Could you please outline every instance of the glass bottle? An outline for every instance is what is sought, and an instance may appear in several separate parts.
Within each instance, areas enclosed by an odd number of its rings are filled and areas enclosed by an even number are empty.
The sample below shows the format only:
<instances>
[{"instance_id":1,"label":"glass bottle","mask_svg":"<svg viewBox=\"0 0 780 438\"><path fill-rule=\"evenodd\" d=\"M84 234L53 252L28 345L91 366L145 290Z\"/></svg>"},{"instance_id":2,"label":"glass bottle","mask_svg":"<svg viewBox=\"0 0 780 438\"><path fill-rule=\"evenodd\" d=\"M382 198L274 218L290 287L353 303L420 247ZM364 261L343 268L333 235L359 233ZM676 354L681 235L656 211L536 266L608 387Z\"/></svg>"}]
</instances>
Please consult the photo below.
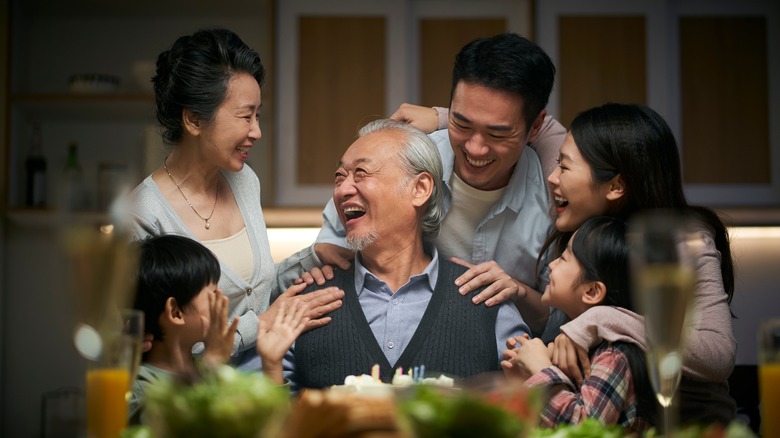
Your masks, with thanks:
<instances>
[{"instance_id":1,"label":"glass bottle","mask_svg":"<svg viewBox=\"0 0 780 438\"><path fill-rule=\"evenodd\" d=\"M30 143L30 148L25 162L26 172L26 186L25 193L26 195L25 204L30 207L44 207L46 203L46 198L47 186L46 188L47 163L42 151L42 138L41 129L39 123L34 122L32 128Z\"/></svg>"},{"instance_id":2,"label":"glass bottle","mask_svg":"<svg viewBox=\"0 0 780 438\"><path fill-rule=\"evenodd\" d=\"M62 188L63 190L62 196L63 206L66 210L73 211L82 210L86 208L86 198L85 187L82 168L78 160L78 145L75 141L68 144L68 151L66 164L64 168L63 175L64 179Z\"/></svg>"}]
</instances>

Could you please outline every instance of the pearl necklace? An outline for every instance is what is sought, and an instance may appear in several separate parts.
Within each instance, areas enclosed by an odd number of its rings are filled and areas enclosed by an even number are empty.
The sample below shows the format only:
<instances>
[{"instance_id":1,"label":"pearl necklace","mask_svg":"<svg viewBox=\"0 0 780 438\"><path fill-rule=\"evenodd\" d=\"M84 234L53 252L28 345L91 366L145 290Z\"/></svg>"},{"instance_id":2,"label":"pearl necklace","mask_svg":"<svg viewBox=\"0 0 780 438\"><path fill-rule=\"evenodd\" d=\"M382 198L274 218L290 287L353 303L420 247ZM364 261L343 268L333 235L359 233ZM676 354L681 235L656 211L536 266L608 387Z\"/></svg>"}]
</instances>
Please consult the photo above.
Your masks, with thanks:
<instances>
[{"instance_id":1,"label":"pearl necklace","mask_svg":"<svg viewBox=\"0 0 780 438\"><path fill-rule=\"evenodd\" d=\"M210 220L214 213L217 202L218 197L219 179L217 179L217 189L215 195L215 200L210 214L208 217L204 217L196 210L192 204L188 199L184 193L182 189L178 183L174 178L168 169L167 164L167 155L164 160L164 168L167 174L171 180L173 182L184 199L196 215L201 219L205 221L205 229L210 229Z\"/></svg>"}]
</instances>

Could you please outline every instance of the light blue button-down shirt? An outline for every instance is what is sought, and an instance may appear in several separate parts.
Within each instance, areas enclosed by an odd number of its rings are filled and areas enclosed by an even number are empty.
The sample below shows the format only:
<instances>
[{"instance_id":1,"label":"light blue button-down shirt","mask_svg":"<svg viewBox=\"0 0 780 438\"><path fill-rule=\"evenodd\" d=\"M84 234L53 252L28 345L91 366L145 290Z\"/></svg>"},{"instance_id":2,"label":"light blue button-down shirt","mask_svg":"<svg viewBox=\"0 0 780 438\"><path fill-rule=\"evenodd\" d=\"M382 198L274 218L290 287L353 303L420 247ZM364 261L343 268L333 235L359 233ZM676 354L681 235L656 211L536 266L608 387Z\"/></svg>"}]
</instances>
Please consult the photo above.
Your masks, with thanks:
<instances>
[{"instance_id":1,"label":"light blue button-down shirt","mask_svg":"<svg viewBox=\"0 0 780 438\"><path fill-rule=\"evenodd\" d=\"M360 257L355 258L355 286L361 306L374 335L391 365L395 364L413 336L426 310L436 285L439 265L437 249L429 248L433 258L423 272L410 278L408 282L393 293L389 286L371 273L360 262ZM510 301L500 305L496 321L495 330L498 358L502 358L502 351L506 348L505 343L508 338L531 333L514 304ZM457 293L454 284L451 293Z\"/></svg>"}]
</instances>

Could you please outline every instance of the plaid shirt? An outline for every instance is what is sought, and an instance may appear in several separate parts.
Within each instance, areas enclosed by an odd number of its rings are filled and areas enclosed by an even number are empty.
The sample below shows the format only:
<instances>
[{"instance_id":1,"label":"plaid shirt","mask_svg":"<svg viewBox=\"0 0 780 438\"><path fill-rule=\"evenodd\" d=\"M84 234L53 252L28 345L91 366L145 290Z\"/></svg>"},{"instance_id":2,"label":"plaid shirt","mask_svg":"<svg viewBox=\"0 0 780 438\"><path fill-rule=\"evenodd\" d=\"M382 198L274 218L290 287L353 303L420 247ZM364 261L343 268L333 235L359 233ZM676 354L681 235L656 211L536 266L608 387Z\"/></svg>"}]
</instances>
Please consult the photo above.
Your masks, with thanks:
<instances>
[{"instance_id":1,"label":"plaid shirt","mask_svg":"<svg viewBox=\"0 0 780 438\"><path fill-rule=\"evenodd\" d=\"M579 424L587 418L592 417L605 424L618 424L632 431L644 430L652 426L643 418L638 416L634 385L628 359L622 351L620 345L604 344L596 349L591 355L591 375L583 381L582 387L578 390L574 382L567 377L558 367L550 366L533 375L526 381L526 385L533 387L550 387L563 384L565 388L553 395L541 412L540 426L552 428L560 424Z\"/></svg>"}]
</instances>

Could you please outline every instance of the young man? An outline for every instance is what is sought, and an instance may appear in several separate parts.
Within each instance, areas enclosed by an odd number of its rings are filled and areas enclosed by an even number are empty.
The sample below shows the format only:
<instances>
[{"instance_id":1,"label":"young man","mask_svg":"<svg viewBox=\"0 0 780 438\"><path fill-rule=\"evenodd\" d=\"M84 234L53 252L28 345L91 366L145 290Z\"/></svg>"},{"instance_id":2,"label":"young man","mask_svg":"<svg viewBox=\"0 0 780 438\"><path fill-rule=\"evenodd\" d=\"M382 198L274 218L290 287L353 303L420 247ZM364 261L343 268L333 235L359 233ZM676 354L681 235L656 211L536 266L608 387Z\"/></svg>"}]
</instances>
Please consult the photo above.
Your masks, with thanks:
<instances>
[{"instance_id":1,"label":"young man","mask_svg":"<svg viewBox=\"0 0 780 438\"><path fill-rule=\"evenodd\" d=\"M490 306L512 298L535 333L541 333L549 311L539 300L546 281L538 282L535 266L540 249L552 226L549 195L539 157L533 149L524 147L530 142L540 141L540 133L544 133L543 141L548 149L552 146L554 155L565 137L565 130L553 120L545 118L545 109L554 80L555 67L542 49L519 35L508 33L473 41L464 46L455 59L448 128L430 135L436 143L444 165L444 208L446 213L441 232L435 243L442 255L470 268L454 281L463 295L487 285L482 292L471 299L475 304L483 302ZM343 249L345 232L339 221L335 205L331 200L323 212L323 227L317 239L316 253L322 262L345 268L349 266L350 253Z\"/></svg>"}]
</instances>

